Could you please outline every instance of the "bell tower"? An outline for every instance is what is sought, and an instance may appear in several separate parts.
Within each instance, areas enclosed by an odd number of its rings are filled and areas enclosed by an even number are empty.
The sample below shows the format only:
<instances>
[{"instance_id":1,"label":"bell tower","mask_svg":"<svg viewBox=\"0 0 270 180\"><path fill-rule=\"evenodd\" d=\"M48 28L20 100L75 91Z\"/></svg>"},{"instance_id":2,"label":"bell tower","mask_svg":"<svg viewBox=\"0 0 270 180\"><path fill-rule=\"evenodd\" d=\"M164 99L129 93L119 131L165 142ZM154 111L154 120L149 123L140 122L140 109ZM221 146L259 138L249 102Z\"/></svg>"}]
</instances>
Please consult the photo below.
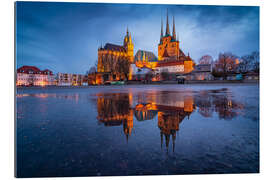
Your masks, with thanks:
<instances>
[{"instance_id":1,"label":"bell tower","mask_svg":"<svg viewBox=\"0 0 270 180\"><path fill-rule=\"evenodd\" d=\"M158 59L159 61L163 61L165 59L177 60L179 56L179 42L176 37L176 33L175 22L174 15L173 18L173 23L172 34L170 33L169 22L169 18L168 11L167 9L166 26L166 31L164 35L163 34L163 23L161 20L161 31L160 42L158 45Z\"/></svg>"},{"instance_id":2,"label":"bell tower","mask_svg":"<svg viewBox=\"0 0 270 180\"><path fill-rule=\"evenodd\" d=\"M127 33L124 39L124 47L126 50L128 58L131 64L132 62L133 64L134 54L134 44L133 44L130 32L128 31L128 27L127 29Z\"/></svg>"}]
</instances>

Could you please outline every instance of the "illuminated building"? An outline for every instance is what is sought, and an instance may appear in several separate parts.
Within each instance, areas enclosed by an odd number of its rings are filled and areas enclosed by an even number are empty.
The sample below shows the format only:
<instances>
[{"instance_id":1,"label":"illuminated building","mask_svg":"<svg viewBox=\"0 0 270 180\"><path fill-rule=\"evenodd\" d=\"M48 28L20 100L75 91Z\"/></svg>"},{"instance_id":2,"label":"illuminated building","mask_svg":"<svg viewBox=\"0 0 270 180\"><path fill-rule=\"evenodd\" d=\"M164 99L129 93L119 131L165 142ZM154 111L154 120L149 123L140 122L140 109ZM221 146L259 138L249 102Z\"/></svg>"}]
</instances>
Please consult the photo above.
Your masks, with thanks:
<instances>
[{"instance_id":1,"label":"illuminated building","mask_svg":"<svg viewBox=\"0 0 270 180\"><path fill-rule=\"evenodd\" d=\"M154 69L156 66L158 62L158 60L156 56L155 57L154 53L147 51L142 50L138 50L134 58L134 61L137 67L139 68L148 67L146 68Z\"/></svg>"},{"instance_id":2,"label":"illuminated building","mask_svg":"<svg viewBox=\"0 0 270 180\"><path fill-rule=\"evenodd\" d=\"M180 72L183 73L188 73L192 71L193 69L194 63L188 54L188 56L187 57L184 53L180 48L179 46L180 42L176 36L175 23L174 16L173 19L173 31L171 36L170 32L169 23L168 13L167 11L166 31L164 35L163 30L163 24L161 21L161 31L160 42L158 45L158 59L159 63L158 64L159 70L167 69L166 70L167 72L171 72L176 73ZM166 61L163 63L161 62Z\"/></svg>"},{"instance_id":3,"label":"illuminated building","mask_svg":"<svg viewBox=\"0 0 270 180\"><path fill-rule=\"evenodd\" d=\"M199 64L195 66L193 71L189 73L186 74L186 79L189 80L213 80L214 78L212 74L212 65L210 64Z\"/></svg>"},{"instance_id":4,"label":"illuminated building","mask_svg":"<svg viewBox=\"0 0 270 180\"><path fill-rule=\"evenodd\" d=\"M23 66L18 69L17 70L16 85L19 86L45 86L54 85L54 77L53 72L47 69L43 70L43 71L38 68L34 66Z\"/></svg>"},{"instance_id":5,"label":"illuminated building","mask_svg":"<svg viewBox=\"0 0 270 180\"><path fill-rule=\"evenodd\" d=\"M133 111L134 110L130 109L130 105L132 102L132 96L131 98L129 94L110 94L109 96L105 96L102 94L97 94L97 108L98 116L97 118L99 122L104 124L106 126L118 126L123 125L123 130L127 140L128 142L128 138L131 134L133 127Z\"/></svg>"},{"instance_id":6,"label":"illuminated building","mask_svg":"<svg viewBox=\"0 0 270 180\"><path fill-rule=\"evenodd\" d=\"M104 47L101 46L98 50L98 64L97 71L98 73L103 75L103 81L110 80L119 80L123 78L123 75L115 72L112 72L117 68L115 68L117 60L126 60L130 62L131 63L133 63L134 59L134 47L131 36L131 35L127 28L126 36L124 38L123 46L113 44L109 43L106 43Z\"/></svg>"},{"instance_id":7,"label":"illuminated building","mask_svg":"<svg viewBox=\"0 0 270 180\"><path fill-rule=\"evenodd\" d=\"M60 86L78 86L87 85L88 83L87 84L88 77L84 75L78 74L61 73L57 73L56 79L57 81L57 85Z\"/></svg>"},{"instance_id":8,"label":"illuminated building","mask_svg":"<svg viewBox=\"0 0 270 180\"><path fill-rule=\"evenodd\" d=\"M133 79L139 71L137 69L147 68L152 69L155 74L159 74L163 72L178 74L183 74L188 73L192 71L195 64L189 55L186 56L179 46L180 42L176 36L175 21L173 17L173 28L172 35L170 32L168 16L168 12L167 14L166 31L164 35L163 30L163 24L161 21L161 32L160 41L158 45L158 58L151 52L143 50L138 50L135 56L133 54L134 50L134 46L132 40L131 35L128 30L124 40L123 46L107 43L106 43L104 47L101 46L98 50L98 62L97 73L94 78L98 79L94 84L101 84L105 82L105 81L120 80L124 79L124 76L112 71L114 71L116 62L120 59L124 59L130 62L131 65L128 77L129 80ZM131 67L135 65L138 68ZM158 77L154 77L151 79L155 79Z\"/></svg>"}]
</instances>

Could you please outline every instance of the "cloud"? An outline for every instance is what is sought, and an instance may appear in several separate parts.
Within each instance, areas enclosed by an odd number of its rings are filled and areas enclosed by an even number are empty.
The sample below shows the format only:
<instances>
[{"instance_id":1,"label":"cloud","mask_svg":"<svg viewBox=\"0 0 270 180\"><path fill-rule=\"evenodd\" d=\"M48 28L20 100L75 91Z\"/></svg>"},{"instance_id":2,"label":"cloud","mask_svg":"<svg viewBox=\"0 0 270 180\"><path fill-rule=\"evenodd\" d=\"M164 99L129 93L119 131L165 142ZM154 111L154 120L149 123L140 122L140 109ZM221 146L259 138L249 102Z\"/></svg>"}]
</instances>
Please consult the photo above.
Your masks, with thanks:
<instances>
[{"instance_id":1,"label":"cloud","mask_svg":"<svg viewBox=\"0 0 270 180\"><path fill-rule=\"evenodd\" d=\"M16 26L17 62L18 66L28 64L28 65L45 66L52 68L55 73L59 72L84 73L97 60L97 50L99 46L108 42L121 45L126 32L127 25L131 33L135 48L134 55L138 49L153 51L157 56L157 47L159 42L161 19L162 18L165 26L166 11L168 8L169 12L170 30L172 30L172 15L175 15L176 30L179 35L180 42L180 46L186 54L189 52L192 58L196 60L205 54L209 54L216 58L219 52L230 51L240 56L259 49L259 7L246 6L211 6L177 5L108 4L82 3L31 2L16 2Z\"/></svg>"}]
</instances>

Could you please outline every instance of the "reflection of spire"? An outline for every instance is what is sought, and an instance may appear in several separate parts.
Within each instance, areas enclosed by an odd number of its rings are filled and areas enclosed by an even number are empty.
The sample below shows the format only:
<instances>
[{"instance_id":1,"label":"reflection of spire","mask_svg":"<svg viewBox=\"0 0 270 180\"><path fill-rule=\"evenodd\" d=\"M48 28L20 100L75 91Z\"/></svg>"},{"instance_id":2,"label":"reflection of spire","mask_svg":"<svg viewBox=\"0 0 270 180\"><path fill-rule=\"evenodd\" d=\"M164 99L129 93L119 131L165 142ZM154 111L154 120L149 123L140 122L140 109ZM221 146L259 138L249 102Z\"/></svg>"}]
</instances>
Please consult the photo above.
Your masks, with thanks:
<instances>
[{"instance_id":1,"label":"reflection of spire","mask_svg":"<svg viewBox=\"0 0 270 180\"><path fill-rule=\"evenodd\" d=\"M176 134L175 131L173 135L172 134L173 144L173 153L175 149L175 144Z\"/></svg>"},{"instance_id":2,"label":"reflection of spire","mask_svg":"<svg viewBox=\"0 0 270 180\"><path fill-rule=\"evenodd\" d=\"M127 143L128 145L128 140L129 134L126 134L126 137Z\"/></svg>"},{"instance_id":3,"label":"reflection of spire","mask_svg":"<svg viewBox=\"0 0 270 180\"><path fill-rule=\"evenodd\" d=\"M170 140L170 135L165 135L166 144L167 154L168 152L168 148Z\"/></svg>"},{"instance_id":4,"label":"reflection of spire","mask_svg":"<svg viewBox=\"0 0 270 180\"><path fill-rule=\"evenodd\" d=\"M161 142L161 148L162 150L163 140L163 134L164 133L160 132Z\"/></svg>"}]
</instances>

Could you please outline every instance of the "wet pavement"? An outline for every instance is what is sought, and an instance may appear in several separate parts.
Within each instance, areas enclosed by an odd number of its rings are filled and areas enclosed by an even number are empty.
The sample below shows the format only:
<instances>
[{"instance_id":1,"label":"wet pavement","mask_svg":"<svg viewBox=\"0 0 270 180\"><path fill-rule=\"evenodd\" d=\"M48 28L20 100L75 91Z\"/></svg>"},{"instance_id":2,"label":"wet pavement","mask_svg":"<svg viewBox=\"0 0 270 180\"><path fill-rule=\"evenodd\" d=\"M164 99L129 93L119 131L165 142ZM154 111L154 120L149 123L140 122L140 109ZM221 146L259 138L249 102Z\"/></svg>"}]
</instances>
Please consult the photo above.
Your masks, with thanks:
<instances>
[{"instance_id":1,"label":"wet pavement","mask_svg":"<svg viewBox=\"0 0 270 180\"><path fill-rule=\"evenodd\" d=\"M259 86L255 84L238 85L233 83L224 85L160 85L114 86L79 88L33 88L17 89L17 177L41 177L131 175L189 174L230 173L259 173Z\"/></svg>"}]
</instances>

